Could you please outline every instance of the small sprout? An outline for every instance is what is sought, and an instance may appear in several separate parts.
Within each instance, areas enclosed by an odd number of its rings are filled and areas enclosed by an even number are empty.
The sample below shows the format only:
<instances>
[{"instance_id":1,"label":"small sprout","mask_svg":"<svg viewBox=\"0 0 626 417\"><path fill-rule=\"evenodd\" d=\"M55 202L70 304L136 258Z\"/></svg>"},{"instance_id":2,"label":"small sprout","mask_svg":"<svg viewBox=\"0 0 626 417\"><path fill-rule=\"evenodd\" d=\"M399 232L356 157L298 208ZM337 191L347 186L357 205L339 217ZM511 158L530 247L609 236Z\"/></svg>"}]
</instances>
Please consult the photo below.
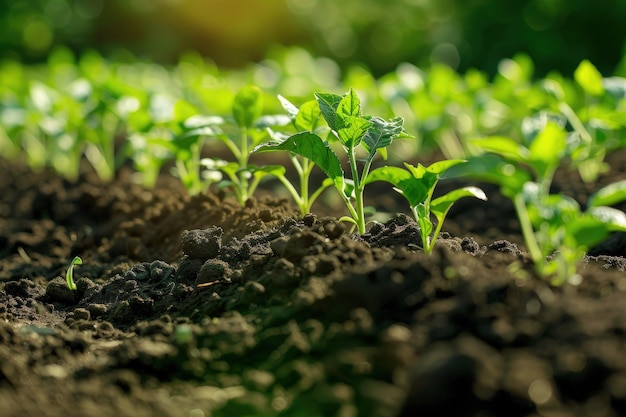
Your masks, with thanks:
<instances>
[{"instance_id":1,"label":"small sprout","mask_svg":"<svg viewBox=\"0 0 626 417\"><path fill-rule=\"evenodd\" d=\"M368 183L376 181L384 181L393 185L396 191L403 195L408 202L416 222L419 226L423 249L426 254L432 253L435 243L439 236L445 219L453 204L460 199L466 197L473 197L482 200L487 200L485 193L477 187L469 186L453 190L433 200L433 194L436 186L442 175L453 166L465 163L465 160L442 160L429 166L404 164L406 169L392 166L383 166L372 171L367 179ZM432 222L432 217L436 218L436 223Z\"/></svg>"},{"instance_id":2,"label":"small sprout","mask_svg":"<svg viewBox=\"0 0 626 417\"><path fill-rule=\"evenodd\" d=\"M67 270L66 275L66 279L68 287L71 290L77 290L76 284L74 283L73 276L73 272L75 265L82 265L83 263L82 259L78 256L75 256Z\"/></svg>"}]
</instances>

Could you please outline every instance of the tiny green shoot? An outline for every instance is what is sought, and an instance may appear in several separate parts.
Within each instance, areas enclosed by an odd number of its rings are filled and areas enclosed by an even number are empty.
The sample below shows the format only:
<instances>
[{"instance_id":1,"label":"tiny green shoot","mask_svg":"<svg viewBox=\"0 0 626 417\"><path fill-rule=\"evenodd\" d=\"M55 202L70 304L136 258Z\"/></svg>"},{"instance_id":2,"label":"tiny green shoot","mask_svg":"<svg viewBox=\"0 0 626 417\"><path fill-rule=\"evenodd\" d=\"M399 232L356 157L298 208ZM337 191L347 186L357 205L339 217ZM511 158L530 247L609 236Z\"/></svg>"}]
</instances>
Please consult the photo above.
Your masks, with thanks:
<instances>
[{"instance_id":1,"label":"tiny green shoot","mask_svg":"<svg viewBox=\"0 0 626 417\"><path fill-rule=\"evenodd\" d=\"M82 259L78 256L75 256L73 259L66 272L66 279L67 285L70 290L77 290L77 287L73 279L73 272L76 265L82 265L83 263Z\"/></svg>"},{"instance_id":2,"label":"tiny green shoot","mask_svg":"<svg viewBox=\"0 0 626 417\"><path fill-rule=\"evenodd\" d=\"M366 181L368 183L376 181L384 181L392 184L399 193L403 195L408 202L416 222L419 226L423 249L425 253L430 254L433 249L441 230L447 214L455 202L464 197L473 197L483 200L488 200L485 194L479 187L469 186L460 188L449 192L437 198L433 199L434 190L443 173L453 166L467 162L463 160L445 160L434 163L426 167L419 163L416 167L405 162L406 169L392 166L386 166L375 169L371 172ZM436 224L432 222L431 215L436 219Z\"/></svg>"}]
</instances>

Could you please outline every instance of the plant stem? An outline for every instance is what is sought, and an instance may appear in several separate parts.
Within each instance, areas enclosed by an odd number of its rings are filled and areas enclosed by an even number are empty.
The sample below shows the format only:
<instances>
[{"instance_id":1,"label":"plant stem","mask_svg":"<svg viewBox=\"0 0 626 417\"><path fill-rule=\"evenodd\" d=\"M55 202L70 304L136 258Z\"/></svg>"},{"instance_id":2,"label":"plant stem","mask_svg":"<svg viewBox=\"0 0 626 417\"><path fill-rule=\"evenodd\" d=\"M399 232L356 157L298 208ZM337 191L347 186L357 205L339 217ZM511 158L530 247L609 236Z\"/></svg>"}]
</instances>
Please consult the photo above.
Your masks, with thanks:
<instances>
[{"instance_id":1,"label":"plant stem","mask_svg":"<svg viewBox=\"0 0 626 417\"><path fill-rule=\"evenodd\" d=\"M239 203L244 206L249 197L248 192L248 177L247 179L248 171L247 172L249 155L248 150L248 142L247 131L246 129L242 129L240 141L240 153L238 159L239 167L240 171L238 176L239 178L239 191L238 195L239 199Z\"/></svg>"},{"instance_id":2,"label":"plant stem","mask_svg":"<svg viewBox=\"0 0 626 417\"><path fill-rule=\"evenodd\" d=\"M306 158L302 164L302 169L299 173L300 181L300 186L301 206L300 206L302 214L304 215L308 212L310 208L309 201L309 175L311 171L309 167L310 163Z\"/></svg>"},{"instance_id":3,"label":"plant stem","mask_svg":"<svg viewBox=\"0 0 626 417\"><path fill-rule=\"evenodd\" d=\"M562 101L559 105L559 109L567 118L569 122L577 133L578 133L587 145L589 146L593 143L593 139L591 135L573 109L569 105Z\"/></svg>"},{"instance_id":4,"label":"plant stem","mask_svg":"<svg viewBox=\"0 0 626 417\"><path fill-rule=\"evenodd\" d=\"M537 241L524 200L523 194L519 193L515 195L513 202L518 216L524 240L527 248L535 264L539 266L543 264L545 261Z\"/></svg>"},{"instance_id":5,"label":"plant stem","mask_svg":"<svg viewBox=\"0 0 626 417\"><path fill-rule=\"evenodd\" d=\"M355 149L352 145L348 150L349 161L350 163L352 175L354 183L355 203L355 213L356 215L355 219L359 233L360 234L365 234L365 225L363 201L363 189L361 185L361 179L358 172Z\"/></svg>"}]
</instances>

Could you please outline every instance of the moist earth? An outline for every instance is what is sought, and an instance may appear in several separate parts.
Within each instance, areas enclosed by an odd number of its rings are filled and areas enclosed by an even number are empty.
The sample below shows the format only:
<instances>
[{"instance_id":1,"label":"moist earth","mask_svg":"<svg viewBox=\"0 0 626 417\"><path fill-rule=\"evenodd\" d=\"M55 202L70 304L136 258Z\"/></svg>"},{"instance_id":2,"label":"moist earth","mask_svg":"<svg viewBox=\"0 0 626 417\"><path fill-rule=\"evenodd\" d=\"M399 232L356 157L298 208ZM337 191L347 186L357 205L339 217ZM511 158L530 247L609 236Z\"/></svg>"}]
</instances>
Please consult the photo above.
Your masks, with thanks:
<instances>
[{"instance_id":1,"label":"moist earth","mask_svg":"<svg viewBox=\"0 0 626 417\"><path fill-rule=\"evenodd\" d=\"M342 209L316 205L312 214L300 216L291 203L268 188L241 207L222 190L189 197L174 178L162 177L155 190L144 190L132 181L133 173L123 169L113 183L103 183L87 171L73 184L48 171L34 171L16 162L0 161L0 328L0 408L2 416L305 416L370 417L455 415L462 416L626 416L626 291L624 235L617 234L590 252L578 269L583 282L555 287L535 275L523 247L513 208L492 186L484 185L489 202L461 200L454 209L431 256L420 250L419 229L390 190L373 191L379 211L389 213L384 222L373 222L364 235L352 234L348 224L337 221ZM555 189L583 201L590 192L607 183L626 177L623 171L608 172L592 185L581 183L573 171L559 172ZM68 289L64 275L73 257L79 255L85 263L75 267L76 292ZM612 167L624 167L624 153L615 153L609 161Z\"/></svg>"}]
</instances>

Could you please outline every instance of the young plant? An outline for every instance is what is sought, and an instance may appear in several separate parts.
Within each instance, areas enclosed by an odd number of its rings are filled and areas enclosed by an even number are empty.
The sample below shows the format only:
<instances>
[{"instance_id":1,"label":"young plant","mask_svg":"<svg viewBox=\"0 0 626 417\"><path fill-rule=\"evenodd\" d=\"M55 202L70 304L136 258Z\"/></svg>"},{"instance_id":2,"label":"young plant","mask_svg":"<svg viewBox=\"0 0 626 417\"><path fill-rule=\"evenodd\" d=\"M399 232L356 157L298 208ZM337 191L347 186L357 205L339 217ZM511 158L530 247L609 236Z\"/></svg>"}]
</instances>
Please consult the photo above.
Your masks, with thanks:
<instances>
[{"instance_id":1,"label":"young plant","mask_svg":"<svg viewBox=\"0 0 626 417\"><path fill-rule=\"evenodd\" d=\"M543 130L533 138L530 146L526 147L507 137L491 137L472 141L473 145L493 155L473 158L458 171L463 174L476 177L500 185L503 195L511 199L516 210L526 247L538 273L551 279L552 283L559 285L565 282L578 282L580 278L576 273L576 266L589 248L605 239L611 231L626 230L626 215L621 211L605 206L626 199L626 182L619 182L600 190L588 200L587 209L583 211L575 200L560 194L550 194L553 176L568 150L566 132L556 123L548 122Z\"/></svg>"},{"instance_id":2,"label":"young plant","mask_svg":"<svg viewBox=\"0 0 626 417\"><path fill-rule=\"evenodd\" d=\"M269 138L263 129L271 125L286 122L278 116L262 116L261 91L252 85L243 88L235 95L232 107L232 120L216 116L193 116L185 122L183 132L176 140L180 150L186 151L193 146L195 150L190 156L179 155L180 164L186 160L193 161L193 169L186 169L186 172L197 172L198 167L205 167L205 172L193 180L194 184L210 178L212 174L219 172L227 178L219 185L232 189L239 203L243 206L254 193L260 182L267 175L284 173L284 167L274 166L256 166L249 163L249 159L253 148ZM205 138L215 138L224 143L236 160L231 162L216 158L201 158L202 143Z\"/></svg>"},{"instance_id":3,"label":"young plant","mask_svg":"<svg viewBox=\"0 0 626 417\"><path fill-rule=\"evenodd\" d=\"M483 200L487 199L485 193L479 188L472 186L463 187L449 192L433 200L433 193L438 182L444 172L456 165L467 162L463 160L445 160L434 163L427 167L419 164L415 167L405 162L406 169L392 166L385 166L373 170L367 178L366 183L377 181L384 181L392 184L407 200L416 221L419 226L423 249L425 253L430 254L434 247L446 217L453 204L463 197L474 197ZM432 220L433 215L436 220L436 225Z\"/></svg>"},{"instance_id":4,"label":"young plant","mask_svg":"<svg viewBox=\"0 0 626 417\"><path fill-rule=\"evenodd\" d=\"M587 208L583 211L578 203L570 197L554 194L542 196L537 183L529 182L525 184L522 193L528 218L535 231L534 236L541 258L537 254L536 267L541 275L551 278L553 284L560 285L566 282L575 283L580 282L580 276L576 272L577 266L589 249L607 238L610 233L616 231L626 231L626 213L602 204L613 203L626 199L626 180L609 185L599 190L588 199Z\"/></svg>"},{"instance_id":5,"label":"young plant","mask_svg":"<svg viewBox=\"0 0 626 417\"><path fill-rule=\"evenodd\" d=\"M568 139L569 155L572 164L578 171L583 181L590 183L596 180L599 175L607 171L609 167L605 161L606 154L625 145L624 132L626 121L624 117L623 99L626 88L626 79L620 77L604 78L595 66L587 60L583 60L575 70L574 77L575 84L568 91L564 82L560 83L553 79L544 79L542 85L544 92L555 104L563 123L567 122L572 129Z\"/></svg>"},{"instance_id":6,"label":"young plant","mask_svg":"<svg viewBox=\"0 0 626 417\"><path fill-rule=\"evenodd\" d=\"M294 152L290 152L289 155L299 179L299 191L285 175L285 170L277 170L272 173L285 187L299 208L302 215L310 212L311 207L314 202L324 190L333 184L333 181L329 178L323 181L320 186L309 194L310 178L311 172L316 165L314 161ZM299 108L280 95L279 99L290 120L293 127L297 132L307 131L320 133L321 128L318 125L322 118L320 108L315 100L311 100L306 102ZM284 142L288 139L289 135L273 130L269 131L274 140L257 146L254 150L255 152L278 151L289 150L284 148Z\"/></svg>"},{"instance_id":7,"label":"young plant","mask_svg":"<svg viewBox=\"0 0 626 417\"><path fill-rule=\"evenodd\" d=\"M73 291L77 289L77 287L73 279L73 271L75 266L78 265L82 265L83 261L82 260L79 256L75 256L71 262L66 272L66 280L68 288Z\"/></svg>"},{"instance_id":8,"label":"young plant","mask_svg":"<svg viewBox=\"0 0 626 417\"><path fill-rule=\"evenodd\" d=\"M361 234L365 233L364 190L374 157L379 153L386 156L386 148L397 138L410 136L403 130L403 119L398 117L387 121L378 117L362 116L359 97L351 90L343 96L327 93L316 93L315 97L321 114L331 130L331 137L338 141L346 153L352 178L346 178L339 159L328 143L314 132L306 131L292 135L277 145L272 145L272 150L284 150L308 159L322 170L339 192L350 214L339 219L353 223ZM364 159L358 159L357 151L364 151L365 155ZM359 162L363 164L359 170Z\"/></svg>"}]
</instances>

